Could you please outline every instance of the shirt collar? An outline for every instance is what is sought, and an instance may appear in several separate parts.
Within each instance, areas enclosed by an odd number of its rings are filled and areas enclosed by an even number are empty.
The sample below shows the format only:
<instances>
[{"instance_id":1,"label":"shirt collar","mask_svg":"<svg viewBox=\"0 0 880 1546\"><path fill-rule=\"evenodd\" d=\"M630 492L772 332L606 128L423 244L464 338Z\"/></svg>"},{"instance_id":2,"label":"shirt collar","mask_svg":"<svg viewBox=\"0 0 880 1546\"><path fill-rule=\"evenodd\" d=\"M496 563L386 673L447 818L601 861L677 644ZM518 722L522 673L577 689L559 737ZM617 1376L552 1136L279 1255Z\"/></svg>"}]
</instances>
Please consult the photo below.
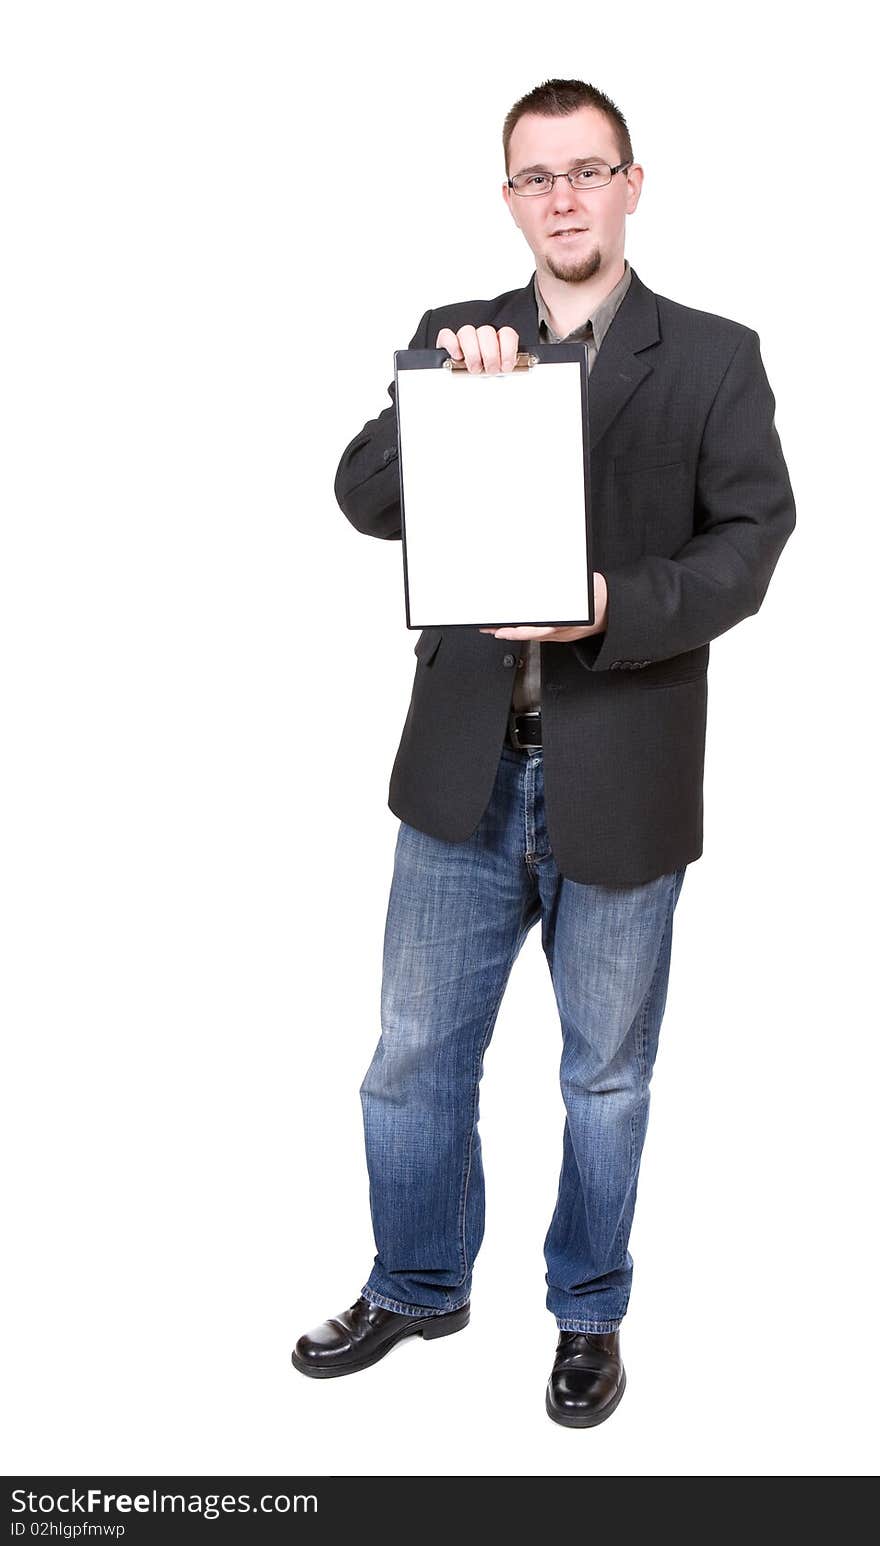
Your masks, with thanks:
<instances>
[{"instance_id":1,"label":"shirt collar","mask_svg":"<svg viewBox=\"0 0 880 1546\"><path fill-rule=\"evenodd\" d=\"M583 341L591 331L597 350L601 345L604 337L631 283L631 270L628 260L624 259L624 274L612 290L598 304L585 322L562 339L553 330L535 272L533 283L538 312L539 326L539 336L552 343L567 341Z\"/></svg>"}]
</instances>

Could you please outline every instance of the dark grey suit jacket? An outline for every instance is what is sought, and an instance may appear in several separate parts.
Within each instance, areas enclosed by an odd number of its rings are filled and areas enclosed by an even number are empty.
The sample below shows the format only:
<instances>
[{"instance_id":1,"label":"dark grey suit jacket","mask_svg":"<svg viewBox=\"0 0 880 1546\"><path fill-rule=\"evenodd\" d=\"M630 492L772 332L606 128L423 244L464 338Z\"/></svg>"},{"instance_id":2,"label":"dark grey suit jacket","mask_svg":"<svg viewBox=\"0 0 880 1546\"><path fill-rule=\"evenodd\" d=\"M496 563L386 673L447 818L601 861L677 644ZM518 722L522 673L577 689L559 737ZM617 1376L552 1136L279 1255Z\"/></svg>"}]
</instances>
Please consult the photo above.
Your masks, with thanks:
<instances>
[{"instance_id":1,"label":"dark grey suit jacket","mask_svg":"<svg viewBox=\"0 0 880 1546\"><path fill-rule=\"evenodd\" d=\"M603 342L589 379L593 562L608 584L608 630L575 643L543 643L540 653L544 775L548 837L560 874L580 883L634 886L686 865L703 853L703 784L709 642L760 608L779 555L795 524L795 501L774 421L775 401L763 367L757 332L733 320L684 306L652 292L633 272L631 285ZM469 628L424 629L415 646L417 662L411 700L390 780L389 807L402 821L441 839L459 843L474 833L489 800L505 733L520 645ZM391 405L366 424L343 453L334 485L337 502L358 531L387 540L401 538L396 413L392 383ZM537 309L532 278L525 286L492 299L466 301L425 312L409 347L434 348L440 328L487 323L516 329L522 349L539 342Z\"/></svg>"}]
</instances>

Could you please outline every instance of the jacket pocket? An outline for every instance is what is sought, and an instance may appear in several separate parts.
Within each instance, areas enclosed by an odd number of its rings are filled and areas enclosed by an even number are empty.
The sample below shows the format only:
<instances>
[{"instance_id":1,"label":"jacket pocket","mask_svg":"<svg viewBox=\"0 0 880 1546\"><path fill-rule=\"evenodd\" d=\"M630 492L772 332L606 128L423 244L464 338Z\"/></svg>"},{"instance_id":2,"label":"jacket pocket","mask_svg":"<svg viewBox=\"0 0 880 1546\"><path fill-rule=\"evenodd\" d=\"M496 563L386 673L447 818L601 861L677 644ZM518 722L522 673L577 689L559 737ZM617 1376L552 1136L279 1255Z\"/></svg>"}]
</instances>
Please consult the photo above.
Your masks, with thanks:
<instances>
[{"instance_id":1,"label":"jacket pocket","mask_svg":"<svg viewBox=\"0 0 880 1546\"><path fill-rule=\"evenodd\" d=\"M672 464L682 461L684 456L684 441L678 440L655 444L651 446L637 449L613 458L613 467L615 476L619 476Z\"/></svg>"},{"instance_id":2,"label":"jacket pocket","mask_svg":"<svg viewBox=\"0 0 880 1546\"><path fill-rule=\"evenodd\" d=\"M683 685L687 685L699 681L707 681L707 672L703 671L660 680L638 681L639 688L645 690L657 690L668 689ZM638 679L643 673L640 672L633 675Z\"/></svg>"},{"instance_id":3,"label":"jacket pocket","mask_svg":"<svg viewBox=\"0 0 880 1546\"><path fill-rule=\"evenodd\" d=\"M414 652L420 663L427 666L431 664L442 639L442 629L432 627L422 631L414 647Z\"/></svg>"}]
</instances>

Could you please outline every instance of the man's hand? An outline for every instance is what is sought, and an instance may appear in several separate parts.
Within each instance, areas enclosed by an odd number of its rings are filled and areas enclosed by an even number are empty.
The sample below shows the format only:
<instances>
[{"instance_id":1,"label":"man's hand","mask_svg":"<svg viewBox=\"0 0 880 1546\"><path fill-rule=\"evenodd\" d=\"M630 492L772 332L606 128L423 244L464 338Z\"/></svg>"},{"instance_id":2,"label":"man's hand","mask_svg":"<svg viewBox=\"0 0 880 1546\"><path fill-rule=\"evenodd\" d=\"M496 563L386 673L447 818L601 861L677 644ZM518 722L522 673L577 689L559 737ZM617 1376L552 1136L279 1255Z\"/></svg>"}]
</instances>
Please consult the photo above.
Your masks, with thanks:
<instances>
[{"instance_id":1,"label":"man's hand","mask_svg":"<svg viewBox=\"0 0 880 1546\"><path fill-rule=\"evenodd\" d=\"M469 372L478 373L484 371L489 374L514 370L518 350L519 336L515 330L506 326L497 331L487 324L478 328L468 324L456 332L449 328L441 329L437 336L436 347L446 349L454 360L466 360Z\"/></svg>"},{"instance_id":2,"label":"man's hand","mask_svg":"<svg viewBox=\"0 0 880 1546\"><path fill-rule=\"evenodd\" d=\"M557 628L537 628L525 626L521 627L481 628L480 633L493 633L496 638L515 640L539 639L543 642L571 642L605 631L607 624L608 596L606 583L603 575L594 571L594 592L596 620L592 626L577 626Z\"/></svg>"}]
</instances>

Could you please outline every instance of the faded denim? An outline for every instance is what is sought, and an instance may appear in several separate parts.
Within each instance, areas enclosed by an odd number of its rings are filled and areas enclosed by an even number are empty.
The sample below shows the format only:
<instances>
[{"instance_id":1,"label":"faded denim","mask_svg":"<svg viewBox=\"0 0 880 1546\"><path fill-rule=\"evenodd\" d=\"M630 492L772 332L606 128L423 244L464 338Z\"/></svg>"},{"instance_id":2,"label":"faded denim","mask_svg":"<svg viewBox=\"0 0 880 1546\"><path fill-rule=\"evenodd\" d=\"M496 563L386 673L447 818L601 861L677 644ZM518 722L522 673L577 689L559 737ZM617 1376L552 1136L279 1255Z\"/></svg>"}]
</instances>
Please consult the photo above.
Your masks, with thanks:
<instances>
[{"instance_id":1,"label":"faded denim","mask_svg":"<svg viewBox=\"0 0 880 1546\"><path fill-rule=\"evenodd\" d=\"M361 1087L372 1218L377 1254L362 1294L373 1303L402 1313L446 1313L467 1302L484 1229L485 1194L478 1121L482 1064L513 964L530 929L539 921L562 1027L561 1087L566 1111L559 1192L544 1244L548 1307L562 1330L606 1332L616 1328L628 1309L633 1265L628 1245L649 1108L649 1087L666 1000L674 915L685 868L631 889L581 884L559 876L549 845L545 817L542 749L503 747L491 800L473 836L463 843L443 842L402 823L398 832L384 943L380 1039Z\"/></svg>"}]
</instances>

